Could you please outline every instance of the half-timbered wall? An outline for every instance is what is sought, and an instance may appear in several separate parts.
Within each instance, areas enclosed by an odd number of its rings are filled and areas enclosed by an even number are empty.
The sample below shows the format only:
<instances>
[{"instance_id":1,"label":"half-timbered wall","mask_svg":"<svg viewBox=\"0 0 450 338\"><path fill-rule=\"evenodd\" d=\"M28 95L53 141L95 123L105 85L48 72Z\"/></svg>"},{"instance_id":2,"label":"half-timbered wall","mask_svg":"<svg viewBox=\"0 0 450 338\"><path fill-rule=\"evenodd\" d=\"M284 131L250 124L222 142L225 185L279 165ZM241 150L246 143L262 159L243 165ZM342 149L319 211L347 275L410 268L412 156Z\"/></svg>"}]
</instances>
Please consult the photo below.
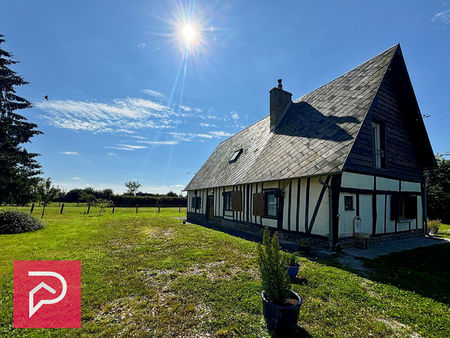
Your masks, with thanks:
<instances>
[{"instance_id":1,"label":"half-timbered wall","mask_svg":"<svg viewBox=\"0 0 450 338\"><path fill-rule=\"evenodd\" d=\"M197 209L192 208L192 199L195 195L195 191L188 191L188 212L206 214L206 205L207 195L214 196L214 216L233 221L246 222L276 228L281 224L281 229L297 232L308 233L316 235L328 236L329 230L329 197L327 189L320 183L318 177L277 181L214 188L197 190L197 196L201 197L201 207ZM281 220L260 216L253 215L253 194L262 192L268 189L280 189L283 193L283 199L281 216ZM243 211L233 211L224 209L224 192L231 192L233 191L240 191L242 195ZM323 180L327 179L324 175Z\"/></svg>"},{"instance_id":2,"label":"half-timbered wall","mask_svg":"<svg viewBox=\"0 0 450 338\"><path fill-rule=\"evenodd\" d=\"M416 143L425 142L425 140L418 141L413 139L424 135L417 135L409 125L417 118L415 108L408 102L413 100L400 91L405 90L406 84L401 82L397 67L392 66L391 70L387 72L375 97L374 101L362 126L346 162L343 168L371 174L377 174L402 179L417 181L421 181L423 169L418 160L423 151ZM386 158L386 168L379 169L375 168L372 139L372 130L371 125L372 121L384 124L384 135L380 135L384 139ZM394 62L399 62L396 58Z\"/></svg>"},{"instance_id":3,"label":"half-timbered wall","mask_svg":"<svg viewBox=\"0 0 450 338\"><path fill-rule=\"evenodd\" d=\"M364 233L370 235L379 235L388 234L419 229L423 229L423 212L421 183L417 182L405 181L381 177L344 172L342 176L341 190L339 202L339 237L345 237L352 236L356 233ZM414 219L408 219L392 220L390 216L391 214L391 199L393 194L403 192L417 195L417 217ZM345 210L345 196L353 196L354 206L353 210ZM359 217L360 221L359 225L354 218Z\"/></svg>"}]
</instances>

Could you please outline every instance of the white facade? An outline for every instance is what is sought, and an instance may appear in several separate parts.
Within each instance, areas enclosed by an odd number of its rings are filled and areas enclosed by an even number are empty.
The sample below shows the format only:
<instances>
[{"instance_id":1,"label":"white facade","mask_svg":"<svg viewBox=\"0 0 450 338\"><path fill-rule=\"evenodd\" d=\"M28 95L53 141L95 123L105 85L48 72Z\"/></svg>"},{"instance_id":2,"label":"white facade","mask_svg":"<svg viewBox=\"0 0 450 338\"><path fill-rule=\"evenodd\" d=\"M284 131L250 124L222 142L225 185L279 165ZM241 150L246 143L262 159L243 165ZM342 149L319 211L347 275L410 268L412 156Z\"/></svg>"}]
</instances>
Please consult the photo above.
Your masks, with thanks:
<instances>
[{"instance_id":1,"label":"white facade","mask_svg":"<svg viewBox=\"0 0 450 338\"><path fill-rule=\"evenodd\" d=\"M209 195L213 197L213 214L215 218L270 227L293 232L304 233L326 237L330 236L330 204L328 188L319 181L319 177L302 178L204 189L188 191L188 213L207 215L207 200ZM420 183L404 181L353 173L343 172L341 179L341 184L338 199L338 238L345 238L351 237L358 233L373 235L380 235L419 229L423 229L423 209ZM259 216L253 215L253 194L266 191L274 188L282 192L279 205L278 218ZM413 219L401 218L397 220L391 219L391 197L397 193L410 193L417 197L417 217ZM242 198L242 211L225 210L223 193L240 190ZM192 198L196 196L201 198L200 206L195 210L192 206ZM345 206L350 201L351 196L352 205Z\"/></svg>"}]
</instances>

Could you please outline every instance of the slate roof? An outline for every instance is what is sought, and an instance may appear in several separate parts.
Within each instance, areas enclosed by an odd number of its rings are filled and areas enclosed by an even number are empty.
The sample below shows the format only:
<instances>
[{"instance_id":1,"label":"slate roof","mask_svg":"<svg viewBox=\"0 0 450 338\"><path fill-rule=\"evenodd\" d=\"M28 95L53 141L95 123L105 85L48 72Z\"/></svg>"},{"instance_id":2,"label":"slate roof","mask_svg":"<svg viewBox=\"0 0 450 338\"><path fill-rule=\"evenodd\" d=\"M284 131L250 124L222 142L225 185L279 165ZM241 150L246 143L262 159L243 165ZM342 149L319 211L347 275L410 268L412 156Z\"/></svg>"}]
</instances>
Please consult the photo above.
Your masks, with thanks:
<instances>
[{"instance_id":1,"label":"slate roof","mask_svg":"<svg viewBox=\"0 0 450 338\"><path fill-rule=\"evenodd\" d=\"M215 150L186 187L185 190L190 190L285 179L335 173L341 171L348 155L391 61L399 45L396 45L330 82L294 101L284 115L274 132L270 132L270 116L266 117L219 144ZM230 156L241 147L243 151L235 163L229 163Z\"/></svg>"}]
</instances>

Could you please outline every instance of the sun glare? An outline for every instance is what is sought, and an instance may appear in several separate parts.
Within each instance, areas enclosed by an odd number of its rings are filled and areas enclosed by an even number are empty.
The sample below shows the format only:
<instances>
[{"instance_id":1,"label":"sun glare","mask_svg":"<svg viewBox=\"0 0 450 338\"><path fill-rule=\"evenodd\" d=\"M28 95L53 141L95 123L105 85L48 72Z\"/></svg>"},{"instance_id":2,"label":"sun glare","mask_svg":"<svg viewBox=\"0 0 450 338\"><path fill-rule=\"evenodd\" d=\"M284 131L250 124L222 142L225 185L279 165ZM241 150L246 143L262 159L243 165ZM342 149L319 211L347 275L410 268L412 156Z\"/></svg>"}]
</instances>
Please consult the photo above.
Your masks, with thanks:
<instances>
[{"instance_id":1,"label":"sun glare","mask_svg":"<svg viewBox=\"0 0 450 338\"><path fill-rule=\"evenodd\" d=\"M197 36L195 29L190 24L186 24L183 29L182 32L183 36L187 43L195 42L196 34Z\"/></svg>"}]
</instances>

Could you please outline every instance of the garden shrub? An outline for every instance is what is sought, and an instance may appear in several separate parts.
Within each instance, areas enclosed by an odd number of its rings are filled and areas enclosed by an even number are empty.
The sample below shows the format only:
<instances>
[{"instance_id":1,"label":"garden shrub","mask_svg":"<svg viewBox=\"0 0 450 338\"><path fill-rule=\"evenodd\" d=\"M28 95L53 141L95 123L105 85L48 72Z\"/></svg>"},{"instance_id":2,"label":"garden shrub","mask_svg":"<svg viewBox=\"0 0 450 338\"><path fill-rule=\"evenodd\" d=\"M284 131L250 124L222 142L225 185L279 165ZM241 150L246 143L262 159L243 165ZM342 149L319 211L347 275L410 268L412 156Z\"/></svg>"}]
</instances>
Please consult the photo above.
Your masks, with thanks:
<instances>
[{"instance_id":1,"label":"garden shrub","mask_svg":"<svg viewBox=\"0 0 450 338\"><path fill-rule=\"evenodd\" d=\"M287 299L291 293L290 288L290 284L285 265L285 260L279 246L277 231L275 232L271 239L269 230L265 228L263 236L263 245L259 244L258 247L258 261L260 269L261 279L262 285L266 298L272 302L281 305L285 299Z\"/></svg>"},{"instance_id":2,"label":"garden shrub","mask_svg":"<svg viewBox=\"0 0 450 338\"><path fill-rule=\"evenodd\" d=\"M38 220L27 214L17 211L0 211L0 234L10 234L28 232L34 231L43 228L43 224Z\"/></svg>"}]
</instances>

